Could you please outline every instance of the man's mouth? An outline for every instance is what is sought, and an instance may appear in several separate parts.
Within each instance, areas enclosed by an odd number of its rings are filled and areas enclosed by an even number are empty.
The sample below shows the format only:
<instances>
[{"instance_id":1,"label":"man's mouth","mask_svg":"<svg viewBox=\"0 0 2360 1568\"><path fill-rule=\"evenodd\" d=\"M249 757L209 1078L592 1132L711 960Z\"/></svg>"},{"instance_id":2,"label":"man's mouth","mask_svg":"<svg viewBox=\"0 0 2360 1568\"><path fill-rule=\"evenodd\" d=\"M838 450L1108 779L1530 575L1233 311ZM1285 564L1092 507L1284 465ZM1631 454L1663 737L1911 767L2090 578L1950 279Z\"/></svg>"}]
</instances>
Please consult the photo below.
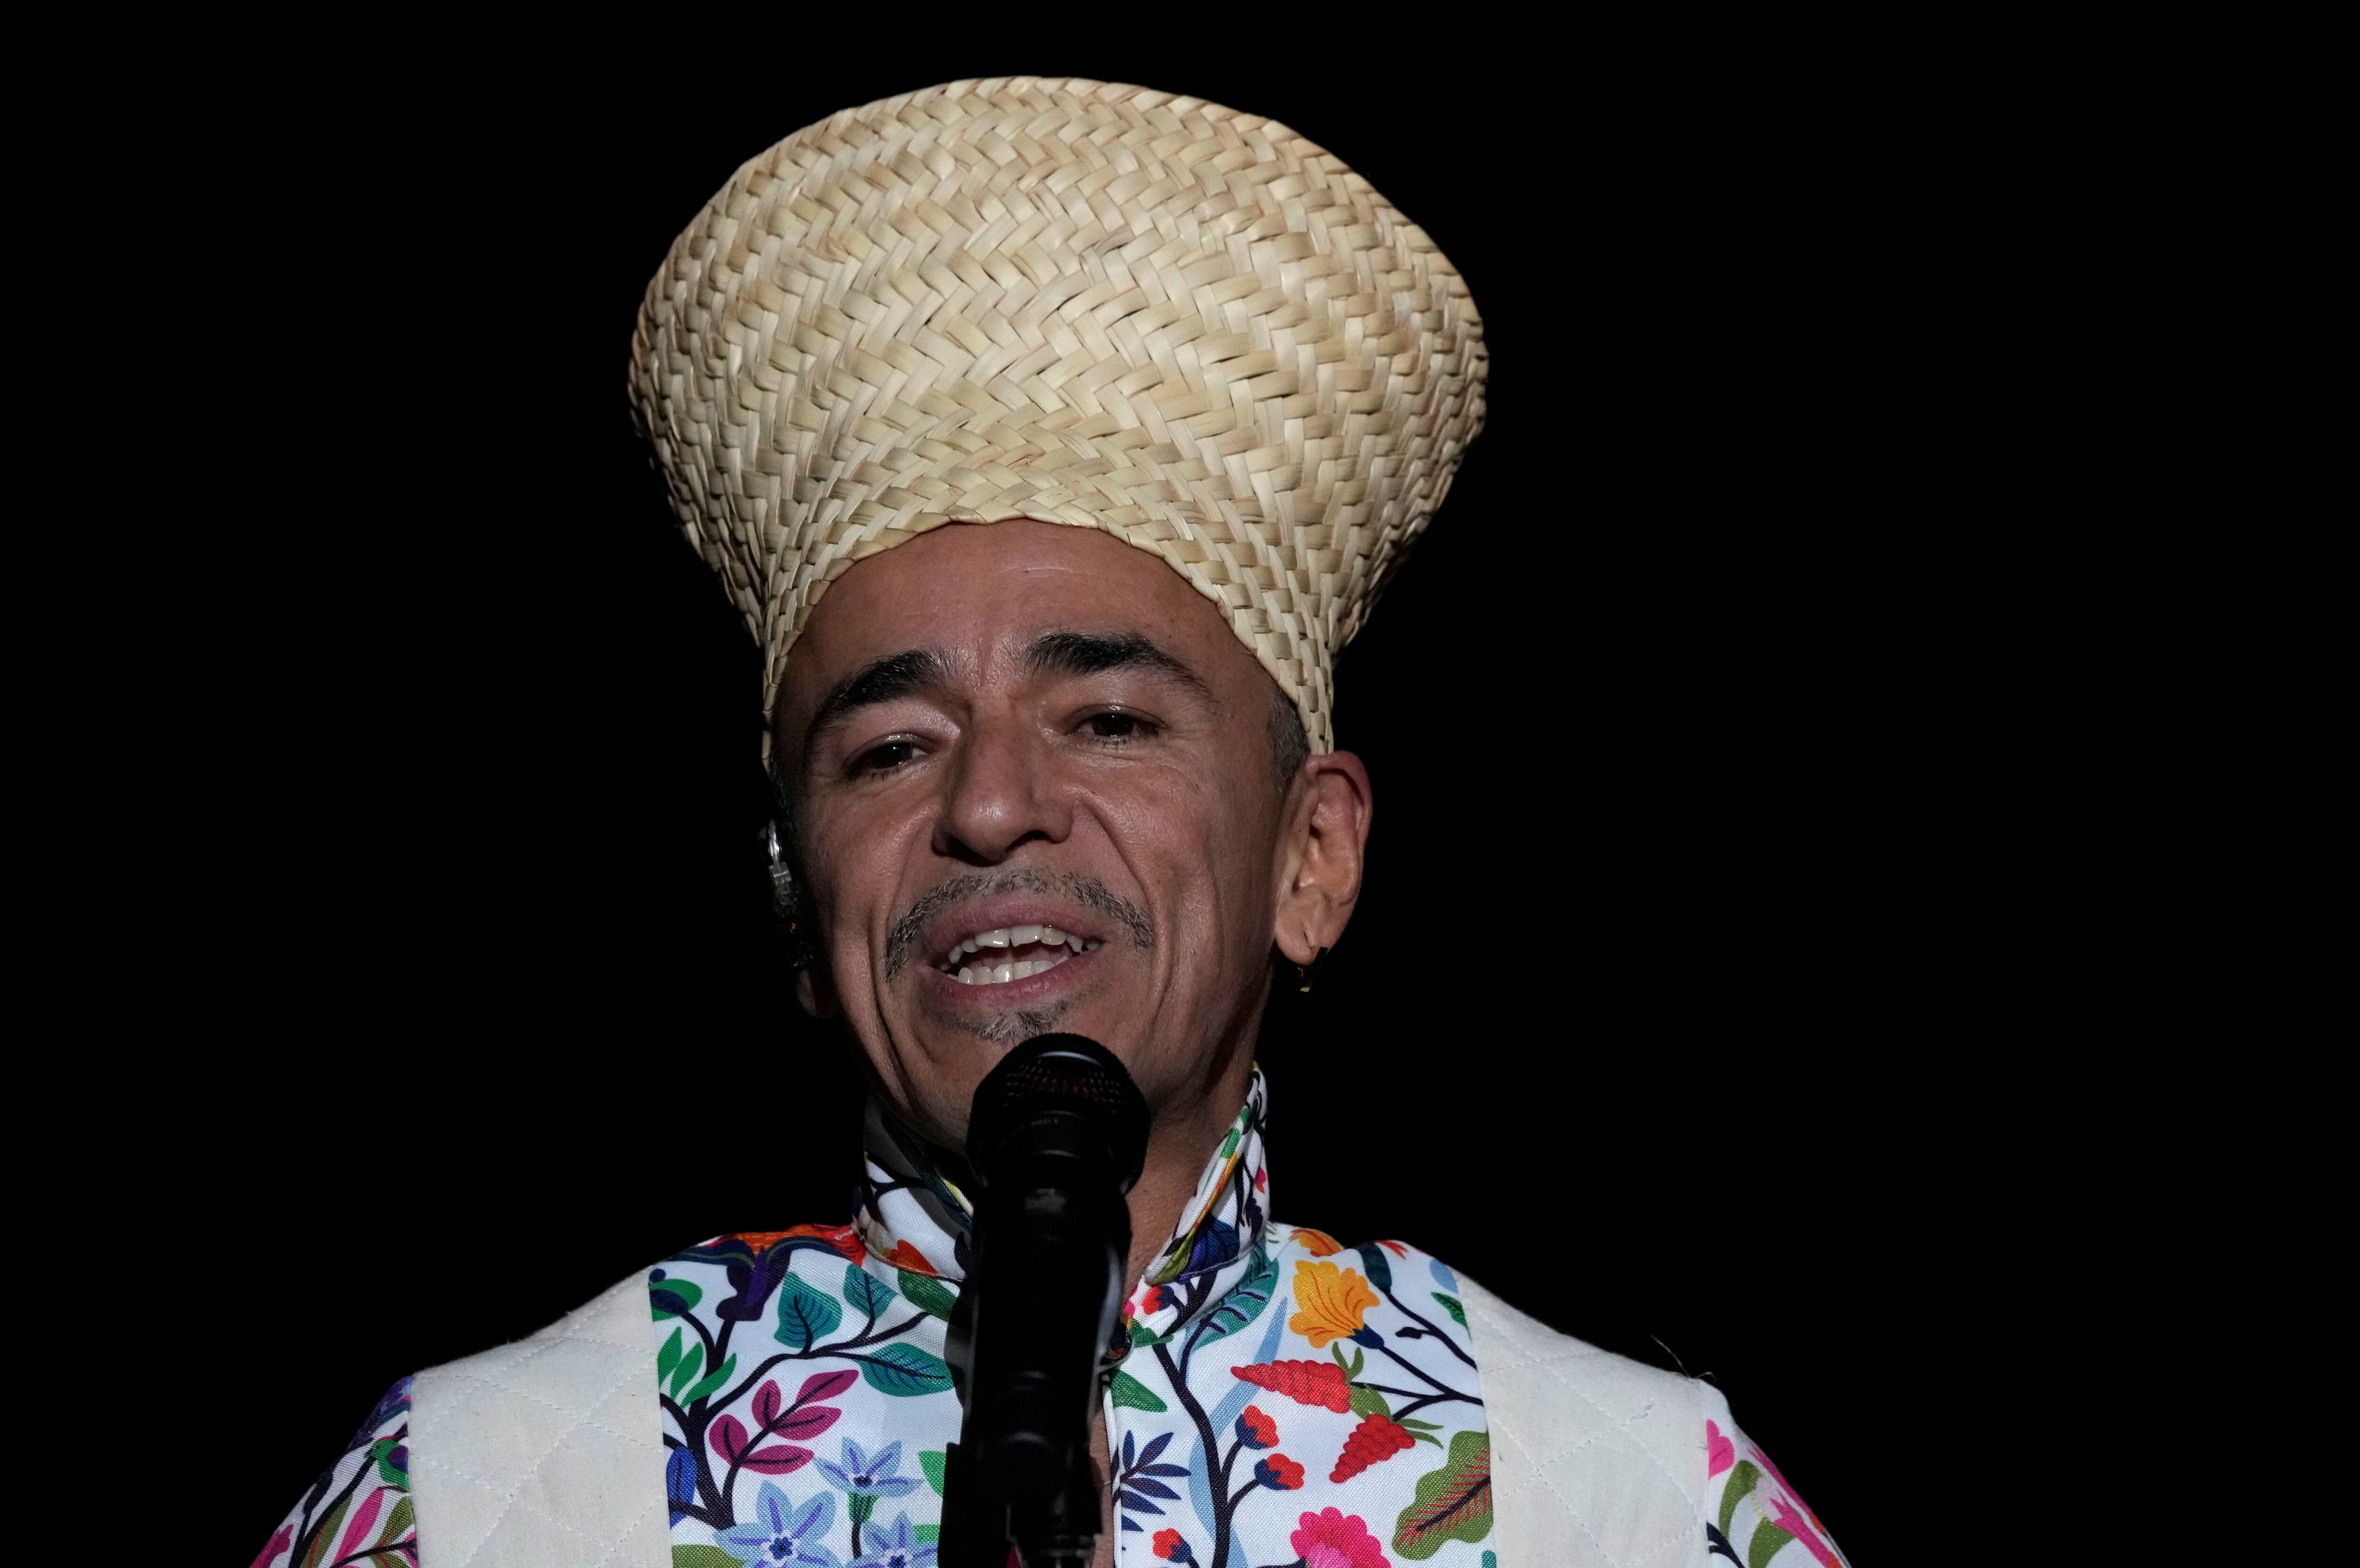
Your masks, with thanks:
<instances>
[{"instance_id":1,"label":"man's mouth","mask_svg":"<svg viewBox=\"0 0 2360 1568\"><path fill-rule=\"evenodd\" d=\"M967 985L988 985L1007 983L1046 971L1103 944L1098 940L1064 932L1056 927L1027 924L977 932L956 943L937 964L938 970Z\"/></svg>"}]
</instances>

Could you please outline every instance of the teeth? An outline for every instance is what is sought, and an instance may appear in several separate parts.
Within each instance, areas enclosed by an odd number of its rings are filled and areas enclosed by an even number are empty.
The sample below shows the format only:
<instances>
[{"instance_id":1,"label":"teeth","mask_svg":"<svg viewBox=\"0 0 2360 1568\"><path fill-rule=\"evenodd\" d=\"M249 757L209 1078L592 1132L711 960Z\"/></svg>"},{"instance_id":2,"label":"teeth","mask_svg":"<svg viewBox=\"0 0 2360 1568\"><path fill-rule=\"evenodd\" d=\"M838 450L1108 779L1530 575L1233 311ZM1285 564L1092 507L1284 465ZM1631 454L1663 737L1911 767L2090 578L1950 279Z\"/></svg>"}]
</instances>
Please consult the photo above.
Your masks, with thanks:
<instances>
[{"instance_id":1,"label":"teeth","mask_svg":"<svg viewBox=\"0 0 2360 1568\"><path fill-rule=\"evenodd\" d=\"M943 959L943 972L955 975L966 984L999 983L1043 972L1074 955L1096 949L1101 943L1045 924L998 928L967 938L952 947ZM1010 956L1010 963L987 962L978 966L963 963L968 956L986 949L996 949ZM1012 949L1036 948L1036 956L1021 963L1013 961Z\"/></svg>"},{"instance_id":2,"label":"teeth","mask_svg":"<svg viewBox=\"0 0 2360 1568\"><path fill-rule=\"evenodd\" d=\"M1068 951L1057 953L1055 957L979 967L967 966L957 969L956 977L961 984L988 985L1004 983L1045 972L1070 959L1073 954Z\"/></svg>"}]
</instances>

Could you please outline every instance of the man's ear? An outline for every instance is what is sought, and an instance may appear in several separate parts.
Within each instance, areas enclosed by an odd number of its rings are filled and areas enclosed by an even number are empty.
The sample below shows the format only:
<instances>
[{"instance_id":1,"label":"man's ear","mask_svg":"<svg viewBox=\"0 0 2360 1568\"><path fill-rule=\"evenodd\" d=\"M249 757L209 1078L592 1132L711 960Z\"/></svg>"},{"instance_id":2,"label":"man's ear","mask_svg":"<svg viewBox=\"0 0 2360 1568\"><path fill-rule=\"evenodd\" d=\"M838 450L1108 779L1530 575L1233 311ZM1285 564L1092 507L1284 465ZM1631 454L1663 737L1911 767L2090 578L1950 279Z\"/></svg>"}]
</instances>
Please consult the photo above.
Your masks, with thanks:
<instances>
[{"instance_id":1,"label":"man's ear","mask_svg":"<svg viewBox=\"0 0 2360 1568\"><path fill-rule=\"evenodd\" d=\"M821 959L815 954L795 970L795 992L798 1003L810 1016L822 1020L836 1016L842 1010L830 977Z\"/></svg>"},{"instance_id":2,"label":"man's ear","mask_svg":"<svg viewBox=\"0 0 2360 1568\"><path fill-rule=\"evenodd\" d=\"M1372 798L1366 767L1357 756L1345 751L1308 757L1290 793L1273 937L1281 952L1293 963L1308 967L1321 951L1335 946L1348 923L1360 890L1366 845L1372 817Z\"/></svg>"}]
</instances>

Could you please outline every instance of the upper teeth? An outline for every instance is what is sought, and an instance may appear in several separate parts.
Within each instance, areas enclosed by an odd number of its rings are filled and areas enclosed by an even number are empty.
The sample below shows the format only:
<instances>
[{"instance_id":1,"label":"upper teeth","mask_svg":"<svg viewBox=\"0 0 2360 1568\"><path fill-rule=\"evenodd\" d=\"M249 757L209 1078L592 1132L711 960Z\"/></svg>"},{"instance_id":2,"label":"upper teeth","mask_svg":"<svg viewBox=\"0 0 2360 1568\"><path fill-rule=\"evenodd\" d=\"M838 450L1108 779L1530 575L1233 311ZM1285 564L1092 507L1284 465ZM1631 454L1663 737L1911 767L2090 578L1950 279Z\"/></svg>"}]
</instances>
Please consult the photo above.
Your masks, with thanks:
<instances>
[{"instance_id":1,"label":"upper teeth","mask_svg":"<svg viewBox=\"0 0 2360 1568\"><path fill-rule=\"evenodd\" d=\"M1044 925L1023 925L976 933L952 947L943 961L943 969L966 984L1002 983L1041 972L1070 959L1073 955L1098 947L1098 942ZM984 949L995 949L1007 956L1007 961L995 960L978 965L961 963L962 959ZM1037 945L1045 949L1027 959L1016 959L1013 950Z\"/></svg>"}]
</instances>

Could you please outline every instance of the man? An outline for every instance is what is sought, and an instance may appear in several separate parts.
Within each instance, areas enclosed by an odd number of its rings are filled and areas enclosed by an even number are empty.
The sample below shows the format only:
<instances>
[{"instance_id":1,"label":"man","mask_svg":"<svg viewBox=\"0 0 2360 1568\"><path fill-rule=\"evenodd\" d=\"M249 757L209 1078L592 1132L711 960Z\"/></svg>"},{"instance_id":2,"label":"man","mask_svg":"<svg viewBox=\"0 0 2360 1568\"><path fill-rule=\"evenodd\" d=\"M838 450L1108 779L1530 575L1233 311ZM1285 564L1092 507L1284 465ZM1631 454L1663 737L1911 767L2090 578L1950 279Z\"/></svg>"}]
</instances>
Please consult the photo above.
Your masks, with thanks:
<instances>
[{"instance_id":1,"label":"man","mask_svg":"<svg viewBox=\"0 0 2360 1568\"><path fill-rule=\"evenodd\" d=\"M632 1277L539 1336L405 1381L272 1541L257 1563L929 1565L935 1558L945 1453L962 1420L945 1331L968 1266L969 1205L956 1158L976 1084L1012 1045L1055 1029L1103 1041L1129 1069L1153 1113L1120 1333L1104 1364L1093 1460L1105 1494L1098 1562L1375 1568L1385 1563L1838 1563L1833 1547L1709 1387L1619 1360L1553 1332L1418 1251L1272 1222L1253 1040L1280 967L1306 978L1350 920L1372 808L1368 773L1329 734L1331 664L1443 495L1481 418L1485 346L1473 302L1433 243L1333 157L1272 122L1137 87L1022 79L952 84L836 115L748 163L680 239L648 292L634 345L633 397L684 526L766 649L767 760L780 796L772 872L797 942L801 1004L841 1023L872 1080L866 1173L854 1223L717 1237Z\"/></svg>"}]
</instances>

